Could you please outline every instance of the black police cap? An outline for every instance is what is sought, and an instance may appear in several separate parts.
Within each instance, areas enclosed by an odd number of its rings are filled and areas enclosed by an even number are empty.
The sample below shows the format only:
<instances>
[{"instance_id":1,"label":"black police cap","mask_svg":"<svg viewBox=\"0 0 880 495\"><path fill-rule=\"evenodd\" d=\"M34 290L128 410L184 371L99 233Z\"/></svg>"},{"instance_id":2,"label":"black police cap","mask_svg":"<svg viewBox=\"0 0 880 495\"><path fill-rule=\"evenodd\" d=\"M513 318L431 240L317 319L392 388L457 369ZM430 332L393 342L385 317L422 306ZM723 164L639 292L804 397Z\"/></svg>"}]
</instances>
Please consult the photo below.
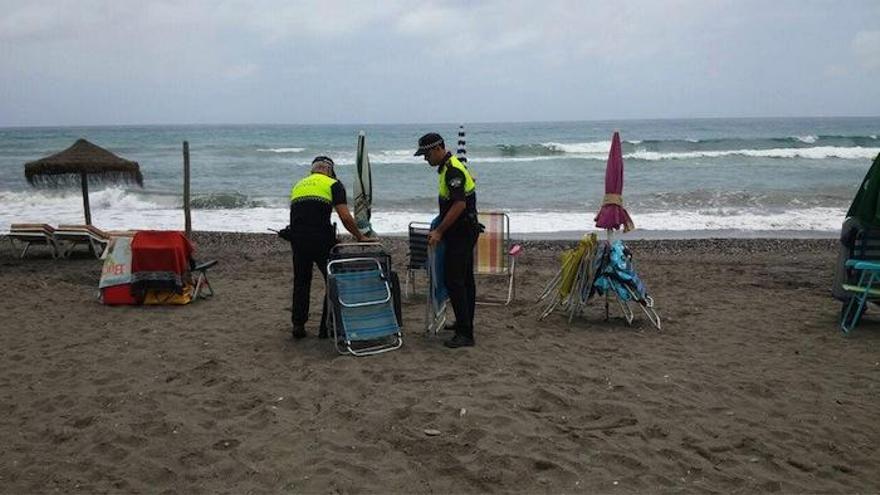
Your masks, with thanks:
<instances>
[{"instance_id":1,"label":"black police cap","mask_svg":"<svg viewBox=\"0 0 880 495\"><path fill-rule=\"evenodd\" d=\"M444 140L438 133L428 133L419 138L418 143L418 150L414 154L414 156L418 156L426 154L430 150L439 146L444 146Z\"/></svg>"}]
</instances>

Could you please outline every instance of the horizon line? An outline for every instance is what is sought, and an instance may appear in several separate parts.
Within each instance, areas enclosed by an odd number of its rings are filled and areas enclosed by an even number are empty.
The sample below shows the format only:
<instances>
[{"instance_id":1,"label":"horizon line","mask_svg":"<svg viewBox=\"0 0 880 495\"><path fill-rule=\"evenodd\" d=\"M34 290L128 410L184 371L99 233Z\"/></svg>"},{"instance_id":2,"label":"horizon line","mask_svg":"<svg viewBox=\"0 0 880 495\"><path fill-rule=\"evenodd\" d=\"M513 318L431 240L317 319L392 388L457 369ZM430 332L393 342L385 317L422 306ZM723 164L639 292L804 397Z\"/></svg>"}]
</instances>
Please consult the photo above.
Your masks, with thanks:
<instances>
[{"instance_id":1,"label":"horizon line","mask_svg":"<svg viewBox=\"0 0 880 495\"><path fill-rule=\"evenodd\" d=\"M297 127L318 126L389 126L412 125L475 125L498 124L539 124L595 122L674 121L701 120L772 120L805 119L865 119L880 118L880 115L806 115L802 116L749 116L727 117L670 117L575 119L541 120L515 120L507 121L501 120L445 122L389 122L385 123L371 122L331 122L309 123L261 122L248 122L234 123L230 122L202 123L195 122L187 123L121 123L99 124L60 124L56 125L46 124L0 125L0 129L70 128L146 127L187 127L204 126L209 127L260 126Z\"/></svg>"}]
</instances>

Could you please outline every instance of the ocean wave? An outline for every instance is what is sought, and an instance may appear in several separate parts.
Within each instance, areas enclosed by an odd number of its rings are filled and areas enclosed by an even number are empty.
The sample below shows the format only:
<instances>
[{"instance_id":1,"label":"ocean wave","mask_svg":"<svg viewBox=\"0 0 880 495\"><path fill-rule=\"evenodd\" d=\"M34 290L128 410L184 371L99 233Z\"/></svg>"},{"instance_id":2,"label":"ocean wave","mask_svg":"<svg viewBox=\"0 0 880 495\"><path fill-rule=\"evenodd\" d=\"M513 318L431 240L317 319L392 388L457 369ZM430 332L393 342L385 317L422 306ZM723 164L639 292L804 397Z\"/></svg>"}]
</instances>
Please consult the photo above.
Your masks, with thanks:
<instances>
[{"instance_id":1,"label":"ocean wave","mask_svg":"<svg viewBox=\"0 0 880 495\"><path fill-rule=\"evenodd\" d=\"M254 208L266 206L264 202L250 199L247 195L235 192L219 192L202 195L198 195L192 198L190 206L194 209L224 209L247 208Z\"/></svg>"},{"instance_id":2,"label":"ocean wave","mask_svg":"<svg viewBox=\"0 0 880 495\"><path fill-rule=\"evenodd\" d=\"M819 146L821 147L797 148L746 149L730 150L716 150L669 152L659 152L640 150L625 154L625 158L650 161L690 159L701 158L716 158L732 156L739 156L765 158L781 158L826 159L830 158L851 159L872 159L880 152L880 148Z\"/></svg>"},{"instance_id":3,"label":"ocean wave","mask_svg":"<svg viewBox=\"0 0 880 495\"><path fill-rule=\"evenodd\" d=\"M816 207L768 212L759 208L676 209L650 212L631 212L637 228L643 231L698 231L719 230L747 232L752 231L789 231L834 232L839 231L845 208ZM266 232L267 228L280 228L288 223L288 208L279 207L273 208L258 208L201 210L191 217L194 230L237 232ZM594 211L573 212L565 211L510 211L512 235L562 232L587 232L596 230L593 223ZM96 209L92 212L95 225L107 230L126 229L158 229L181 230L183 225L183 215L179 208L167 208L144 210ZM0 215L0 232L8 231L10 224L32 222L79 223L83 220L81 210L55 207L38 211L26 209ZM372 222L375 230L381 234L404 234L410 221L430 221L436 213L427 211L374 211Z\"/></svg>"},{"instance_id":4,"label":"ocean wave","mask_svg":"<svg viewBox=\"0 0 880 495\"><path fill-rule=\"evenodd\" d=\"M540 145L551 151L555 151L565 153L585 154L596 153L608 153L611 145L611 141L595 141L593 142L569 143L547 142Z\"/></svg>"},{"instance_id":5,"label":"ocean wave","mask_svg":"<svg viewBox=\"0 0 880 495\"><path fill-rule=\"evenodd\" d=\"M749 208L769 210L774 209L798 209L818 207L846 207L852 199L852 191L850 187L827 186L820 191L782 191L778 190L762 191L728 190L710 190L700 189L688 191L660 192L641 196L631 203L635 209L644 211L667 210L694 210L712 208Z\"/></svg>"},{"instance_id":6,"label":"ocean wave","mask_svg":"<svg viewBox=\"0 0 880 495\"><path fill-rule=\"evenodd\" d=\"M868 147L859 147L820 146L816 147L769 148L679 151L650 151L643 148L623 153L624 159L650 161L677 160L739 156L756 158L805 159L822 159L835 158L853 160L872 159L880 152L880 148ZM551 153L508 154L500 156L475 152L468 153L469 160L476 164L495 164L560 160L588 160L603 161L607 159L609 148L603 149L597 145L592 147L584 143L563 146L569 151L558 151ZM379 164L398 165L423 163L423 157L413 157L411 150L387 150L369 153L370 162L375 165ZM355 164L355 154L350 152L332 155L337 166L351 166ZM307 166L309 161L303 161L300 165ZM558 150L564 149L560 146Z\"/></svg>"},{"instance_id":7,"label":"ocean wave","mask_svg":"<svg viewBox=\"0 0 880 495\"><path fill-rule=\"evenodd\" d=\"M300 153L306 150L305 148L299 147L282 147L280 148L260 148L256 150L259 152L284 153Z\"/></svg>"},{"instance_id":8,"label":"ocean wave","mask_svg":"<svg viewBox=\"0 0 880 495\"><path fill-rule=\"evenodd\" d=\"M813 144L818 140L818 136L812 135L806 135L804 136L793 136L794 139L800 142L808 144Z\"/></svg>"}]
</instances>

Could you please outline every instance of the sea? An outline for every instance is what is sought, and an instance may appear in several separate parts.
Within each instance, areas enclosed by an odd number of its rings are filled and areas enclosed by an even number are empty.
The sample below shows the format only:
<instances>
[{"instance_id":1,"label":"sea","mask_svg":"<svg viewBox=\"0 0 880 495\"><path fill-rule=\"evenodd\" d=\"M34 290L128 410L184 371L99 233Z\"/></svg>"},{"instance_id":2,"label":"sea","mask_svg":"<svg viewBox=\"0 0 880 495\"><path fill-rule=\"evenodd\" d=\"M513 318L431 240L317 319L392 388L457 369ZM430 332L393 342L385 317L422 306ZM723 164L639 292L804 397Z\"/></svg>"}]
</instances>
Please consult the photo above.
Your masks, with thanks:
<instances>
[{"instance_id":1,"label":"sea","mask_svg":"<svg viewBox=\"0 0 880 495\"><path fill-rule=\"evenodd\" d=\"M880 117L861 118L791 118L646 120L504 123L464 123L468 166L477 180L479 209L508 212L514 237L574 238L596 229L593 221L603 198L605 169L613 131L621 132L625 169L623 199L637 229L626 236L650 238L749 237L832 237L838 233L846 211L874 158L880 153ZM24 163L64 150L81 137L139 164L144 177L143 187L110 185L90 187L90 200L93 224L102 229L183 229L183 141L190 146L193 229L204 231L264 232L287 225L290 186L308 173L311 160L318 154L332 157L352 205L355 155L358 133L365 132L373 180L373 227L381 235L403 234L411 221L428 221L436 215L437 172L413 154L419 135L438 131L455 151L460 123L381 125L217 125L0 128L0 233L14 223L83 223L82 198L79 188L50 189L34 188L24 180Z\"/></svg>"}]
</instances>

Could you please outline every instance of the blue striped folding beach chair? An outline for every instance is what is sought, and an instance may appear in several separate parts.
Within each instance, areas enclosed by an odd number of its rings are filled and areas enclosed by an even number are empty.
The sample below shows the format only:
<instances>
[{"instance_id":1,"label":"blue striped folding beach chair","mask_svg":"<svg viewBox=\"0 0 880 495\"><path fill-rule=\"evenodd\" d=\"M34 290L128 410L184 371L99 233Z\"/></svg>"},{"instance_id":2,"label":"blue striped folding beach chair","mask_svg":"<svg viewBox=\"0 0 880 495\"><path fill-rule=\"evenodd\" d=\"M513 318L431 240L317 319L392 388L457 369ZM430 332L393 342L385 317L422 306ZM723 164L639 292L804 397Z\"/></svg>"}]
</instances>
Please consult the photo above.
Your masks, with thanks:
<instances>
[{"instance_id":1,"label":"blue striped folding beach chair","mask_svg":"<svg viewBox=\"0 0 880 495\"><path fill-rule=\"evenodd\" d=\"M332 259L327 266L329 325L331 329L337 351L342 354L351 354L357 356L363 356L385 352L402 347L402 338L398 315L395 309L399 295L394 293L399 291L389 275L390 271L379 259L365 255L354 257Z\"/></svg>"},{"instance_id":2,"label":"blue striped folding beach chair","mask_svg":"<svg viewBox=\"0 0 880 495\"><path fill-rule=\"evenodd\" d=\"M427 335L439 333L444 327L446 320L446 310L449 296L445 285L444 272L444 263L445 243L441 241L436 247L428 247L426 265L428 277L428 284L425 321L425 331Z\"/></svg>"}]
</instances>

